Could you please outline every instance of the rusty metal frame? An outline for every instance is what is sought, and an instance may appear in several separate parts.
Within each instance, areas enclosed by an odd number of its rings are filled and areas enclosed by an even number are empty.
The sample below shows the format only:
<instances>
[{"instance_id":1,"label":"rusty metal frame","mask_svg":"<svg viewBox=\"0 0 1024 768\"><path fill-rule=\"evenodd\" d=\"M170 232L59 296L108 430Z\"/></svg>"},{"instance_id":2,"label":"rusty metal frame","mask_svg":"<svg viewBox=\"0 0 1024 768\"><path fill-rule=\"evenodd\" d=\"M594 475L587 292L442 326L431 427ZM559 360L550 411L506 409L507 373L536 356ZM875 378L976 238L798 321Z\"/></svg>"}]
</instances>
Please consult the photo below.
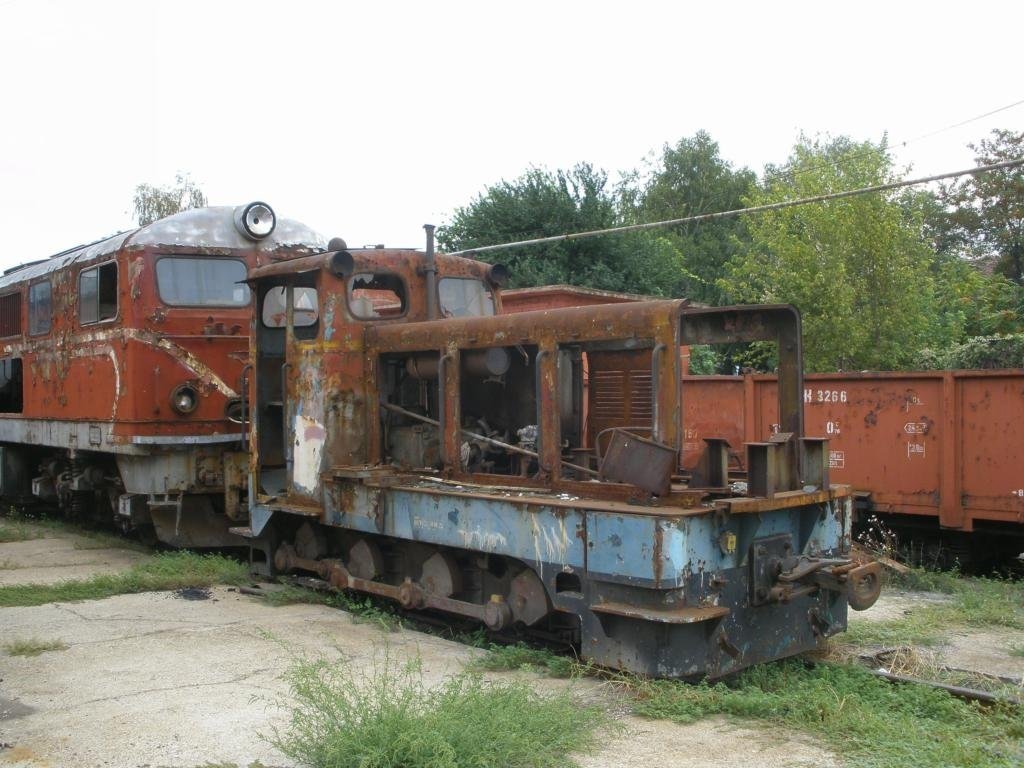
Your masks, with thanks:
<instances>
[{"instance_id":1,"label":"rusty metal frame","mask_svg":"<svg viewBox=\"0 0 1024 768\"><path fill-rule=\"evenodd\" d=\"M777 442L773 445L748 445L749 454L760 470L770 475L753 478L751 491L757 495L771 496L778 490L792 490L797 487L803 470L803 456L804 444L802 334L800 312L792 305L763 305L711 308L692 308L683 313L681 343L689 345L765 341L775 342L778 352L778 388L779 432L791 436L790 440ZM782 454L779 459L773 458L776 451Z\"/></svg>"}]
</instances>

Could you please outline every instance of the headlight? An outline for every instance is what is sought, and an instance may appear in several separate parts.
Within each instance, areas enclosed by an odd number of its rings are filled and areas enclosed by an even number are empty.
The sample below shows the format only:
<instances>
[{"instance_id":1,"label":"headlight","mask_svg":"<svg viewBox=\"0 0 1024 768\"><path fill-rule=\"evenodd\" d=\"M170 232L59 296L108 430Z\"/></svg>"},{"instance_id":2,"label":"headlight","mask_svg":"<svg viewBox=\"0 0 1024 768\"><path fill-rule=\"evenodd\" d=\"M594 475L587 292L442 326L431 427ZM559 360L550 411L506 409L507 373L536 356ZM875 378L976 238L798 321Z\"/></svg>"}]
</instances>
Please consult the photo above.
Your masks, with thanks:
<instances>
[{"instance_id":1,"label":"headlight","mask_svg":"<svg viewBox=\"0 0 1024 768\"><path fill-rule=\"evenodd\" d=\"M235 227L246 237L253 240L260 240L266 238L274 231L276 224L276 217L270 206L262 202L253 202L244 206L240 206L235 209Z\"/></svg>"},{"instance_id":2,"label":"headlight","mask_svg":"<svg viewBox=\"0 0 1024 768\"><path fill-rule=\"evenodd\" d=\"M225 406L225 418L233 423L240 424L245 423L245 410L241 399L230 399Z\"/></svg>"},{"instance_id":3,"label":"headlight","mask_svg":"<svg viewBox=\"0 0 1024 768\"><path fill-rule=\"evenodd\" d=\"M198 393L193 387L187 384L183 384L174 389L171 396L171 404L173 409L179 413L184 415L193 412L196 408L198 404Z\"/></svg>"}]
</instances>

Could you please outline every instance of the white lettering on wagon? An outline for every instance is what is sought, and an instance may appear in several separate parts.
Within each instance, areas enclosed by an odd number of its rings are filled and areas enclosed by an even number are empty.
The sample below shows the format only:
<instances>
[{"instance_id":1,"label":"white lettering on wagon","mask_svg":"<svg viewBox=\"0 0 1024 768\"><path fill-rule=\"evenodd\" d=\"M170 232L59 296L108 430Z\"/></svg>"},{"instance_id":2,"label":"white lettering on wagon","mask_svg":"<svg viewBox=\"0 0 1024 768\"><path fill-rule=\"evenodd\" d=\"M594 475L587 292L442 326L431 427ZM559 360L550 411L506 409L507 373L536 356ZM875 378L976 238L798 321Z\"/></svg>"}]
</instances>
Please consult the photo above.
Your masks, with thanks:
<instances>
[{"instance_id":1,"label":"white lettering on wagon","mask_svg":"<svg viewBox=\"0 0 1024 768\"><path fill-rule=\"evenodd\" d=\"M846 404L849 398L847 390L838 390L805 388L804 393L804 400L805 404L823 403L829 403Z\"/></svg>"},{"instance_id":2,"label":"white lettering on wagon","mask_svg":"<svg viewBox=\"0 0 1024 768\"><path fill-rule=\"evenodd\" d=\"M501 548L505 548L507 541L504 535L491 531L474 530L472 531L461 529L458 532L463 541L463 546L469 549L478 549L484 551L494 551Z\"/></svg>"}]
</instances>

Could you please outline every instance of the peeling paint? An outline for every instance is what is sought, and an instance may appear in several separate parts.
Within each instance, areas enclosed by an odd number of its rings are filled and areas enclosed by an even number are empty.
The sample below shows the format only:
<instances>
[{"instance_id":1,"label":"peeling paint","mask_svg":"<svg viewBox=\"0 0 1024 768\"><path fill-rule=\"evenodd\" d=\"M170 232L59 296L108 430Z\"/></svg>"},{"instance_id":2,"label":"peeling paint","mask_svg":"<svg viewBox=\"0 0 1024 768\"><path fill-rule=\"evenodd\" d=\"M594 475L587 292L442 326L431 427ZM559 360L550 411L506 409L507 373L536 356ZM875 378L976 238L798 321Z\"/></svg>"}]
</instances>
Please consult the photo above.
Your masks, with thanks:
<instances>
[{"instance_id":1,"label":"peeling paint","mask_svg":"<svg viewBox=\"0 0 1024 768\"><path fill-rule=\"evenodd\" d=\"M318 486L321 467L321 459L326 433L322 424L302 414L298 414L294 420L294 433L296 437L294 445L293 466L293 484L298 488L307 493L314 492Z\"/></svg>"}]
</instances>

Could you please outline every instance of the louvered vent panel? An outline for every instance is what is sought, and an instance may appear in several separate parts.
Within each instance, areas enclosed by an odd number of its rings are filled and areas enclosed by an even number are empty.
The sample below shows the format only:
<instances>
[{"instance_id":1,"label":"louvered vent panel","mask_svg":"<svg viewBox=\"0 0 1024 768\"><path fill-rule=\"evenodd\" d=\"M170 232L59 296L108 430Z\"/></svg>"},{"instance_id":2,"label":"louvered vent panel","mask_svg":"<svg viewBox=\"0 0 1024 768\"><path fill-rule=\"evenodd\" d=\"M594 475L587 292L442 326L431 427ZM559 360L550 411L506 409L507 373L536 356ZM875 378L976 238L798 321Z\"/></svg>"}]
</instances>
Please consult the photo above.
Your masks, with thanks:
<instances>
[{"instance_id":1,"label":"louvered vent panel","mask_svg":"<svg viewBox=\"0 0 1024 768\"><path fill-rule=\"evenodd\" d=\"M0 297L0 337L6 337L20 335L21 331L21 297L20 293L15 293Z\"/></svg>"},{"instance_id":2,"label":"louvered vent panel","mask_svg":"<svg viewBox=\"0 0 1024 768\"><path fill-rule=\"evenodd\" d=\"M621 418L624 413L626 405L624 387L625 373L621 371L594 371L591 375L590 383L591 391L591 416L598 418Z\"/></svg>"},{"instance_id":3,"label":"louvered vent panel","mask_svg":"<svg viewBox=\"0 0 1024 768\"><path fill-rule=\"evenodd\" d=\"M652 397L652 378L650 372L630 371L630 393L629 412L632 425L640 426L649 423L653 416Z\"/></svg>"}]
</instances>

